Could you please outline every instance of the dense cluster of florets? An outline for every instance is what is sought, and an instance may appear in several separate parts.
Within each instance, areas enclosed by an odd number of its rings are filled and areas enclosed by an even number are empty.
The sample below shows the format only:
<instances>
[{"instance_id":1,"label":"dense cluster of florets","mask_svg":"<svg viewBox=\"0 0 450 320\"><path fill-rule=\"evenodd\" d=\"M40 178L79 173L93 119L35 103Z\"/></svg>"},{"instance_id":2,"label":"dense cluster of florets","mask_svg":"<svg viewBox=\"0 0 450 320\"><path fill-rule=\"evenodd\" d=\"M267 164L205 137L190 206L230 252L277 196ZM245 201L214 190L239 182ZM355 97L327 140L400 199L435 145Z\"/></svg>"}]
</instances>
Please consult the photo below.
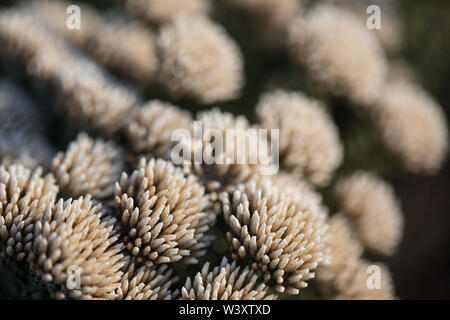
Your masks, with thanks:
<instances>
[{"instance_id":1,"label":"dense cluster of florets","mask_svg":"<svg viewBox=\"0 0 450 320\"><path fill-rule=\"evenodd\" d=\"M384 145L408 171L434 173L441 168L448 150L448 129L440 106L423 89L399 73L394 81L387 76L388 60L383 49L394 50L396 38L383 33L371 34L351 6L337 7L328 3L305 8L298 0L226 0L224 6L248 16L262 35L276 35L276 41L266 41L292 57L292 73L299 73L306 84L314 84L312 91L295 89L272 82L238 106L256 100L254 125L249 118L216 107L199 113L197 109L218 102L225 108L254 84L244 82L253 65L245 66L244 56L255 48L231 36L235 32L218 23L212 9L216 5L206 0L127 0L124 8L131 16L103 13L82 5L83 27L75 32L65 25L67 3L45 0L0 10L0 59L15 68L19 65L25 78L52 102L44 112L11 81L0 79L0 258L24 261L41 282L57 285L56 298L146 300L151 299L254 300L278 298L270 293L297 295L309 284L336 299L393 299L395 295L389 270L382 264L366 260L365 252L392 256L401 240L404 224L400 203L391 185L373 172L357 172L343 177L339 168L347 159L339 131L325 95L332 92L373 123ZM46 112L70 125L62 134L48 139ZM178 144L186 150L181 163L173 160L174 132L181 130L194 138ZM380 290L369 290L366 284L368 268L374 266L381 270ZM234 130L236 141L224 141L220 150L214 135L195 136L196 123L202 131L222 135ZM76 268L81 285L69 286L69 276ZM215 163L192 161L193 154L215 159ZM146 86L149 82L157 88L157 98ZM208 259L212 254L220 263L215 266ZM196 272L179 271L187 265Z\"/></svg>"}]
</instances>

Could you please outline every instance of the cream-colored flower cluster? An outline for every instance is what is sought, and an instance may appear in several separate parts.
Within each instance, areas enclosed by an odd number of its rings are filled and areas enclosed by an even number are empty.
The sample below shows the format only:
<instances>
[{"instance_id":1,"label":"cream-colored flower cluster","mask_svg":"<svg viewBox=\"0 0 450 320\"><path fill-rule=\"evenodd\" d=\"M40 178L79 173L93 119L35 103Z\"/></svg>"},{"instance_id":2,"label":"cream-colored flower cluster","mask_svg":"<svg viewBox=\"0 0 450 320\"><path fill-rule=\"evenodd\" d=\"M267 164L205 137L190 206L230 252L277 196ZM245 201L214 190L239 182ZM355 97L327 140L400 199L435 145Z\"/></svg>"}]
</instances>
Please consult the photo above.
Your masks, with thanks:
<instances>
[{"instance_id":1,"label":"cream-colored flower cluster","mask_svg":"<svg viewBox=\"0 0 450 320\"><path fill-rule=\"evenodd\" d=\"M209 228L209 216L206 211L208 204L208 198L205 194L203 188L192 175L185 177L181 169L175 167L169 162L159 159L152 159L148 162L143 158L134 172L129 176L123 173L115 188L116 207L121 215L121 219L126 234L124 238L127 248L133 256L137 256L137 262L143 262L148 266L170 262L198 263L196 258L204 254L204 250L211 239L206 234Z\"/></svg>"},{"instance_id":2,"label":"cream-colored flower cluster","mask_svg":"<svg viewBox=\"0 0 450 320\"><path fill-rule=\"evenodd\" d=\"M392 277L388 268L383 264L375 262L370 262L362 258L363 249L356 236L354 230L347 217L339 213L329 219L329 226L327 242L331 249L332 254L331 263L327 265L323 265L319 266L316 276L319 289L335 299L342 300L390 300L395 298L394 290L392 282ZM369 283L371 272L377 272L376 277L379 276L378 283Z\"/></svg>"},{"instance_id":3,"label":"cream-colored flower cluster","mask_svg":"<svg viewBox=\"0 0 450 320\"><path fill-rule=\"evenodd\" d=\"M401 238L403 231L403 217L401 211L400 205L394 194L392 186L371 174L363 172L357 172L348 177L342 178L337 182L335 189L335 194L340 210L344 213L349 215L354 222L358 236L363 244L370 250L379 254L383 254L388 255L393 254Z\"/></svg>"},{"instance_id":4,"label":"cream-colored flower cluster","mask_svg":"<svg viewBox=\"0 0 450 320\"><path fill-rule=\"evenodd\" d=\"M106 142L100 139L96 140L91 139L85 134L80 134L76 141L70 144L66 153L61 152L56 155L53 161L52 170L61 189L61 192L70 197L76 198L80 196L90 194L94 199L106 201L114 199L114 182L118 181L124 168L123 152L111 142Z\"/></svg>"},{"instance_id":5,"label":"cream-colored flower cluster","mask_svg":"<svg viewBox=\"0 0 450 320\"><path fill-rule=\"evenodd\" d=\"M219 266L214 267L212 271L208 272L211 265L207 262L200 271L196 274L194 279L188 278L182 289L182 300L189 300L270 300L277 297L273 295L266 296L268 288L264 283L257 285L256 283L258 276L247 267L243 269L237 265L235 261L230 264L224 257Z\"/></svg>"},{"instance_id":6,"label":"cream-colored flower cluster","mask_svg":"<svg viewBox=\"0 0 450 320\"><path fill-rule=\"evenodd\" d=\"M36 270L39 276L46 282L51 282L64 286L60 297L76 298L80 299L103 298L112 299L117 297L116 291L123 272L121 270L128 258L121 253L124 245L117 241L119 237L115 228L116 219L104 215L101 205L93 206L89 196L74 200L70 199L65 201L61 199L54 206L48 205L41 218L34 224L34 238L32 250L29 255L30 267ZM80 271L80 288L72 287L68 279L72 272Z\"/></svg>"},{"instance_id":7,"label":"cream-colored flower cluster","mask_svg":"<svg viewBox=\"0 0 450 320\"><path fill-rule=\"evenodd\" d=\"M341 7L355 14L362 22L367 23L369 17L372 16L375 11L368 11L370 5L376 5L380 8L381 18L380 20L381 24L381 29L376 28L371 30L377 38L382 46L389 52L396 52L401 49L402 41L402 34L400 17L396 13L396 8L395 6L396 0L316 0L319 2L330 4ZM370 19L369 22L373 22Z\"/></svg>"},{"instance_id":8,"label":"cream-colored flower cluster","mask_svg":"<svg viewBox=\"0 0 450 320\"><path fill-rule=\"evenodd\" d=\"M128 4L132 12L138 8L139 15L151 13L151 20L165 22L156 42L152 33L142 25L123 17L103 17L92 8L85 6L81 7L83 26L78 30L70 30L66 25L68 3L51 0L33 2L31 5L25 5L22 11L36 19L74 44L88 51L98 62L116 73L139 83L151 80L156 73L160 81L174 98L189 97L204 103L210 103L233 98L238 95L243 83L242 57L239 49L223 28L202 14L207 10L207 1L152 1L146 2L130 0Z\"/></svg>"},{"instance_id":9,"label":"cream-colored flower cluster","mask_svg":"<svg viewBox=\"0 0 450 320\"><path fill-rule=\"evenodd\" d=\"M324 185L328 183L335 169L341 164L343 153L337 129L329 115L321 103L308 98L300 93L277 91L272 93L267 93L262 96L256 110L261 126L268 129L280 129L280 150L281 163L286 170L302 176L312 184L317 185Z\"/></svg>"},{"instance_id":10,"label":"cream-colored flower cluster","mask_svg":"<svg viewBox=\"0 0 450 320\"><path fill-rule=\"evenodd\" d=\"M272 280L277 291L281 293L285 291L292 294L298 294L300 289L306 287L308 280L314 278L314 271L324 258L326 249L324 243L324 239L327 228L326 215L309 209L306 203L299 202L265 182L258 185L254 180L244 185L239 185L232 190L221 195L224 217L230 229L227 233L227 238L231 246L233 259L250 259L252 268L262 272L266 281Z\"/></svg>"},{"instance_id":11,"label":"cream-colored flower cluster","mask_svg":"<svg viewBox=\"0 0 450 320\"><path fill-rule=\"evenodd\" d=\"M407 80L393 82L388 82L378 100L371 113L372 119L379 131L382 142L391 153L396 156L401 164L410 171L415 172L436 173L442 166L448 154L449 142L448 126L442 108L435 100L418 85Z\"/></svg>"},{"instance_id":12,"label":"cream-colored flower cluster","mask_svg":"<svg viewBox=\"0 0 450 320\"><path fill-rule=\"evenodd\" d=\"M26 168L19 164L14 164L7 167L0 166L0 234L4 247L1 254L16 258L21 261L26 257L27 251L31 250L34 224L42 217L47 208L52 206L58 192L58 188L52 175L43 176L41 167L34 170Z\"/></svg>"},{"instance_id":13,"label":"cream-colored flower cluster","mask_svg":"<svg viewBox=\"0 0 450 320\"><path fill-rule=\"evenodd\" d=\"M201 256L212 237L206 234L213 218L207 210L210 204L202 186L197 183L194 176L185 177L182 170L161 159L147 162L143 159L130 177L124 172L119 176L124 167L123 157L116 147L101 140L94 140L83 134L70 145L66 154L56 154L52 171L44 177L41 168L32 170L18 164L5 167L0 165L0 216L1 256L28 261L32 270L45 282L51 282L63 288L57 293L57 298L94 299L166 299L175 298L179 292L170 288L177 281L165 263L171 262L197 263L196 257ZM78 269L81 287L69 287L69 278ZM55 201L60 196L59 189L64 196L73 196L79 198ZM115 193L116 207L110 202ZM152 268L155 263L162 266Z\"/></svg>"},{"instance_id":14,"label":"cream-colored flower cluster","mask_svg":"<svg viewBox=\"0 0 450 320\"><path fill-rule=\"evenodd\" d=\"M70 114L92 122L94 118L100 118L97 112L108 114L108 118L100 120L107 123L93 123L101 129L109 131L111 126L119 127L118 118L125 118L126 111L138 102L139 97L129 88L108 75L95 69L71 44L87 51L95 60L115 73L139 83L156 78L174 99L191 98L202 104L207 104L232 99L239 95L244 82L243 57L237 45L222 26L201 14L176 14L162 26L157 38L142 25L125 17L104 17L85 5L81 9L83 16L83 26L78 30L69 29L66 25L67 16L64 3L51 0L38 1L5 11L0 19L0 36L7 44L7 55L19 59L23 63L29 64L31 73L40 80L51 83L63 92L61 99L69 106ZM73 64L70 73L61 66L62 63ZM97 105L96 110L88 110L87 103ZM104 112L106 108L111 109L110 113ZM181 7L174 4L175 9Z\"/></svg>"},{"instance_id":15,"label":"cream-colored flower cluster","mask_svg":"<svg viewBox=\"0 0 450 320\"><path fill-rule=\"evenodd\" d=\"M245 40L230 37L235 32L207 16L215 2L203 0L126 0L127 12L151 23L146 25L128 16L104 14L82 5L82 29L69 31L65 24L67 3L47 0L0 10L0 60L21 71L34 84L29 91L51 103L44 111L10 81L0 81L0 257L26 262L34 275L57 286L56 298L145 300L152 299L255 300L276 298L271 289L282 295L298 295L310 284L336 299L395 299L391 274L385 264L368 260L367 255L393 255L402 237L404 221L393 187L373 173L353 170L346 176L344 148L329 93L340 97L339 104L351 104L356 112L371 121L386 149L409 171L435 173L442 167L448 148L448 130L441 107L419 85L399 73L394 80L387 75L389 63L380 40L366 28L353 7L321 4L304 7L298 0L229 0L224 3L249 15L263 34L280 35L286 61L307 72L288 67L305 81L304 93L295 85L282 86L270 76L269 86L261 86L255 96L245 97L239 106L256 102L254 124L244 116L231 113L233 102L255 83L245 84L246 72L253 72L254 60L244 66ZM71 123L59 137L47 140L45 111ZM232 130L236 141L225 140L220 151L213 135L195 136L197 123L203 133L214 132L225 137ZM368 286L368 269L380 271L379 289ZM180 129L194 137L177 145L173 134ZM174 147L184 147L183 164L172 159ZM181 107L192 110L216 103L221 105L192 115ZM279 164L273 162L271 146L278 146ZM196 154L217 160L212 163L191 158ZM268 163L278 170L267 176L263 170ZM219 256L215 267L208 259L211 253ZM79 285L71 286L73 272L77 272ZM258 130L265 131L268 135L248 134ZM189 265L188 272L180 271L180 265ZM52 144L63 150L55 153Z\"/></svg>"},{"instance_id":16,"label":"cream-colored flower cluster","mask_svg":"<svg viewBox=\"0 0 450 320\"><path fill-rule=\"evenodd\" d=\"M15 59L26 65L30 74L41 82L58 92L58 96L55 100L57 105L63 108L64 113L89 124L101 131L111 134L121 127L130 108L137 104L138 98L134 90L115 79L88 58L70 46L52 30L42 23L40 19L26 10L14 8L0 12L0 36L8 49L4 52L8 58Z\"/></svg>"},{"instance_id":17,"label":"cream-colored flower cluster","mask_svg":"<svg viewBox=\"0 0 450 320\"><path fill-rule=\"evenodd\" d=\"M347 10L328 5L319 5L302 15L297 17L290 27L290 48L292 59L307 70L311 79L327 91L344 96L357 103L364 104L371 103L379 93L384 80L387 69L387 63L382 49L376 38L359 18Z\"/></svg>"},{"instance_id":18,"label":"cream-colored flower cluster","mask_svg":"<svg viewBox=\"0 0 450 320\"><path fill-rule=\"evenodd\" d=\"M178 290L171 290L170 288L178 279L172 276L173 271L166 265L162 265L157 268L150 269L144 266L138 267L138 264L131 259L124 273L120 282L120 287L117 291L118 296L117 298L121 300L170 300L178 297Z\"/></svg>"},{"instance_id":19,"label":"cream-colored flower cluster","mask_svg":"<svg viewBox=\"0 0 450 320\"><path fill-rule=\"evenodd\" d=\"M38 0L25 5L24 9L37 16L42 22L47 24L53 29L75 44L86 49L100 63L106 67L131 80L140 83L151 79L157 68L157 59L153 34L140 24L118 16L104 17L95 10L87 6L81 6L80 11L82 15L81 22L81 28L75 30L68 28L66 24L67 16L66 9L70 6L69 2L50 0ZM120 46L115 45L120 42Z\"/></svg>"},{"instance_id":20,"label":"cream-colored flower cluster","mask_svg":"<svg viewBox=\"0 0 450 320\"><path fill-rule=\"evenodd\" d=\"M268 143L267 139L256 134L252 134L252 127L248 120L243 116L236 116L227 112L223 112L216 108L211 110L198 113L196 120L201 124L203 133L205 134L201 141L193 141L191 151L193 155L198 152L197 147L202 152L215 157L218 161L211 164L206 163L198 164L189 164L185 166L196 175L205 183L208 190L219 190L224 189L228 186L247 182L260 176L262 165L267 163L271 160L266 148ZM211 136L215 133L220 133L224 140L222 150L217 150L213 146L214 142L212 138L208 136L208 132ZM253 159L249 158L253 155Z\"/></svg>"},{"instance_id":21,"label":"cream-colored flower cluster","mask_svg":"<svg viewBox=\"0 0 450 320\"><path fill-rule=\"evenodd\" d=\"M141 107L133 110L126 125L126 134L128 142L135 152L139 154L152 154L158 156L166 156L172 141L171 137L174 130L179 129L192 130L192 118L189 113L181 110L175 106L165 102L157 100L153 100L146 103Z\"/></svg>"},{"instance_id":22,"label":"cream-colored flower cluster","mask_svg":"<svg viewBox=\"0 0 450 320\"><path fill-rule=\"evenodd\" d=\"M157 45L161 59L160 73L161 81L174 98L186 97L195 99L203 103L211 103L219 101L228 100L237 96L244 82L242 57L240 50L234 41L227 34L224 28L203 16L182 15L176 17L173 21L163 27L159 36Z\"/></svg>"},{"instance_id":23,"label":"cream-colored flower cluster","mask_svg":"<svg viewBox=\"0 0 450 320\"><path fill-rule=\"evenodd\" d=\"M387 72L389 63L379 39L366 26L361 16L361 7L353 3L349 5L318 4L304 14L297 17L290 27L290 51L293 61L306 70L310 79L321 90L343 96L353 104L360 106L363 112L374 124L387 150L393 154L405 168L413 172L436 172L441 166L448 152L448 126L440 106L414 81L401 75L391 80ZM392 32L384 31L385 38L396 33L395 21L391 23L388 16L386 23ZM395 49L396 39L385 39L386 50ZM380 38L382 32L377 32ZM335 2L325 0L322 2Z\"/></svg>"}]
</instances>

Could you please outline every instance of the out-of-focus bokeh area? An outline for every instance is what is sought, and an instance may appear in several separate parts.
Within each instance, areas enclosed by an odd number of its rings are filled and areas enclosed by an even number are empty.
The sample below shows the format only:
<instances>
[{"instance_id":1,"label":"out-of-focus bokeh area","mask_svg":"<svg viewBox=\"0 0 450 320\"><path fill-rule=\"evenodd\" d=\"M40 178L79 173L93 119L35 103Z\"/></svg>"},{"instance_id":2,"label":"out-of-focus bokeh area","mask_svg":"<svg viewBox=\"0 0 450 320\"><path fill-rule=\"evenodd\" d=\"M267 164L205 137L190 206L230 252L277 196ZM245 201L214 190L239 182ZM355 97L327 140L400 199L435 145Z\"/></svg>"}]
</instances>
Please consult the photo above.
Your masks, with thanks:
<instances>
[{"instance_id":1,"label":"out-of-focus bokeh area","mask_svg":"<svg viewBox=\"0 0 450 320\"><path fill-rule=\"evenodd\" d=\"M222 24L239 45L245 57L246 84L239 99L229 102L214 104L235 114L243 114L254 122L254 108L262 92L277 88L299 90L325 101L338 127L345 149L345 160L338 173L345 173L360 169L373 171L392 182L401 202L406 225L403 239L396 255L385 260L393 273L397 297L401 299L450 299L450 164L448 160L441 171L434 176L406 173L384 152L372 126L342 100L323 96L305 85L303 77L292 65L287 50L269 45L267 39L258 37L246 18L225 6L221 0L211 0L215 2L212 18ZM450 0L397 0L395 13L399 19L402 35L402 47L389 54L389 60L408 65L418 82L443 106L448 119L450 109ZM4 261L0 261L0 298L22 298L24 293L13 291L18 286L2 284L10 282L12 273L16 282L25 281L27 276L22 270L6 271L10 266ZM75 137L78 128L63 127L55 117L53 127L48 137L58 149L64 149L69 141ZM37 96L28 80L2 66L0 70L0 77L5 74L16 79L42 105L51 104L50 97ZM123 2L116 0L97 1L74 1L91 5L100 10L123 10ZM146 99L158 98L168 100L166 94L155 83L138 88ZM181 107L194 111L198 110L193 101L183 100L175 103ZM1 0L0 7L14 5L19 1ZM33 297L33 293L26 293L26 297Z\"/></svg>"},{"instance_id":2,"label":"out-of-focus bokeh area","mask_svg":"<svg viewBox=\"0 0 450 320\"><path fill-rule=\"evenodd\" d=\"M450 200L449 196L450 184L450 163L447 159L446 165L436 177L393 175L394 185L402 201L403 210L406 220L405 234L396 256L390 260L389 264L393 271L397 293L401 299L450 299L450 275L448 271L450 267ZM421 84L438 100L445 110L448 119L450 111L450 44L446 36L450 31L450 2L444 0L422 1L414 1L402 0L400 4L400 14L404 22L403 32L404 42L402 53L406 60L413 66Z\"/></svg>"}]
</instances>

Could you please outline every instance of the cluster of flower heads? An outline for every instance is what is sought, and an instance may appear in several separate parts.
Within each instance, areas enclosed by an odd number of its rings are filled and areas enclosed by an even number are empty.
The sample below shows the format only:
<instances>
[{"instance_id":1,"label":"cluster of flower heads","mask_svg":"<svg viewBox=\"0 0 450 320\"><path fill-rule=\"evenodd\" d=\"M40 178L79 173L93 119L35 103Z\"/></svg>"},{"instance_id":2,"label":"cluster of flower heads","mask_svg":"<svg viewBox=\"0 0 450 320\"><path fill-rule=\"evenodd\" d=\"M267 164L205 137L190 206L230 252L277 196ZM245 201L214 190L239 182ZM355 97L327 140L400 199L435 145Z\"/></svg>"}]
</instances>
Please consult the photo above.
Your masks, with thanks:
<instances>
[{"instance_id":1,"label":"cluster of flower heads","mask_svg":"<svg viewBox=\"0 0 450 320\"><path fill-rule=\"evenodd\" d=\"M396 0L314 0L317 2L330 5L338 6L352 13L366 24L368 20L368 8L371 13L375 12L371 6L375 5L381 8L382 20L380 29L376 28L371 30L385 50L390 53L396 52L400 49L402 44L401 23L398 14L398 8L395 7Z\"/></svg>"},{"instance_id":2,"label":"cluster of flower heads","mask_svg":"<svg viewBox=\"0 0 450 320\"><path fill-rule=\"evenodd\" d=\"M185 176L181 168L177 168L169 162L160 159L147 161L143 158L130 176L124 172L115 187L115 201L117 207L122 214L121 221L127 232L124 240L131 253L136 256L138 262L143 262L149 266L169 262L197 263L196 257L203 255L210 238L205 233L209 230L210 218L207 212L208 208L208 198L204 192L204 187L197 183L195 176L191 175Z\"/></svg>"},{"instance_id":3,"label":"cluster of flower heads","mask_svg":"<svg viewBox=\"0 0 450 320\"><path fill-rule=\"evenodd\" d=\"M66 152L60 152L54 157L52 165L52 170L63 194L75 198L89 193L94 199L105 201L114 199L114 183L119 179L121 174L124 169L124 155L120 148L110 141L106 142L100 139L96 140L90 139L86 134L82 133L76 140L70 143Z\"/></svg>"},{"instance_id":4,"label":"cluster of flower heads","mask_svg":"<svg viewBox=\"0 0 450 320\"><path fill-rule=\"evenodd\" d=\"M381 263L376 263L365 260L362 256L364 249L357 237L353 226L345 215L338 213L329 219L329 227L327 240L326 242L330 247L332 253L331 262L327 265L321 265L317 270L316 275L316 279L317 286L321 292L336 299L355 300L386 300L395 299L394 286L393 288L392 277L387 266ZM375 288L368 285L369 275L374 269L379 277Z\"/></svg>"},{"instance_id":5,"label":"cluster of flower heads","mask_svg":"<svg viewBox=\"0 0 450 320\"><path fill-rule=\"evenodd\" d=\"M138 97L135 91L110 75L81 52L70 46L63 38L58 36L55 30L51 29L30 11L19 8L4 9L0 14L0 37L5 45L6 49L3 53L7 59L24 64L31 76L44 84L52 91L58 92L55 99L66 114L73 118L78 119L110 135L118 128L122 126L128 112L138 101Z\"/></svg>"},{"instance_id":6,"label":"cluster of flower heads","mask_svg":"<svg viewBox=\"0 0 450 320\"><path fill-rule=\"evenodd\" d=\"M65 201L61 199L56 204L48 203L45 210L39 219L34 220L34 227L33 244L28 257L31 269L35 271L45 282L52 282L63 287L59 293L60 297L88 299L89 298L103 298L112 299L117 296L116 290L119 286L122 273L121 269L126 263L126 258L121 252L124 245L117 241L119 237L116 226L116 219L105 215L101 205L94 205L88 196L74 200L70 199ZM78 269L80 273L80 287L70 285L67 278Z\"/></svg>"},{"instance_id":7,"label":"cluster of flower heads","mask_svg":"<svg viewBox=\"0 0 450 320\"><path fill-rule=\"evenodd\" d=\"M164 26L158 39L158 48L161 59L160 73L161 81L174 98L187 96L205 103L211 103L235 98L243 84L243 71L242 58L239 48L229 37L223 27L202 16L188 15L181 15L174 19L172 23Z\"/></svg>"},{"instance_id":8,"label":"cluster of flower heads","mask_svg":"<svg viewBox=\"0 0 450 320\"><path fill-rule=\"evenodd\" d=\"M116 15L107 15L103 16L93 9L82 5L79 10L82 14L82 27L74 33L72 29L67 28L66 23L67 16L66 11L70 4L64 1L45 0L43 1L33 1L23 6L23 10L35 15L44 23L48 25L76 45L85 48L101 65L134 82L141 83L150 80L156 71L157 65L156 49L153 34L139 23ZM118 42L121 46L115 46Z\"/></svg>"},{"instance_id":9,"label":"cluster of flower heads","mask_svg":"<svg viewBox=\"0 0 450 320\"><path fill-rule=\"evenodd\" d=\"M371 113L372 119L379 131L382 142L391 153L397 157L404 167L413 172L435 173L441 168L447 156L449 143L448 130L445 115L442 109L432 97L416 84L405 80L401 80L393 82L388 82Z\"/></svg>"},{"instance_id":10,"label":"cluster of flower heads","mask_svg":"<svg viewBox=\"0 0 450 320\"><path fill-rule=\"evenodd\" d=\"M319 4L297 17L289 27L289 46L293 62L305 69L311 82L325 92L329 92L344 97L356 106L360 106L361 111L374 123L387 150L393 154L405 168L413 172L433 172L440 168L448 152L448 128L441 107L413 79L398 77L390 78L387 71L390 66L379 37L368 29L358 13L363 9L348 9L329 4Z\"/></svg>"},{"instance_id":11,"label":"cluster of flower heads","mask_svg":"<svg viewBox=\"0 0 450 320\"><path fill-rule=\"evenodd\" d=\"M84 49L98 62L116 74L121 75L138 82L156 80L162 84L173 99L190 98L204 104L235 98L244 84L243 59L237 44L228 36L224 28L205 16L186 14L177 15L162 26L157 38L137 22L120 17L103 17L93 10L83 7L86 22L80 30L71 30L66 27L64 5L56 1L47 0L43 3L35 2L14 8L3 10L0 17L0 38L6 45L5 56L19 61L27 65L32 76L62 93L59 99L67 105L67 112L109 133L113 129L121 126L119 122L126 118L129 109L139 104L140 98L135 91L100 68L74 46ZM121 44L119 53L115 47L117 43ZM64 67L68 64L72 65L70 69Z\"/></svg>"},{"instance_id":12,"label":"cluster of flower heads","mask_svg":"<svg viewBox=\"0 0 450 320\"><path fill-rule=\"evenodd\" d=\"M231 243L232 255L234 259L248 259L254 269L259 270L264 276L264 280L268 281L272 280L277 291L298 294L300 289L306 287L308 280L314 278L314 271L324 259L327 250L324 243L325 235L327 229L326 216L309 209L308 204L289 197L290 195L271 187L269 183L261 182L260 187L255 181L251 181L246 184L238 186L221 196L224 218L230 229L227 233L227 239Z\"/></svg>"},{"instance_id":13,"label":"cluster of flower heads","mask_svg":"<svg viewBox=\"0 0 450 320\"><path fill-rule=\"evenodd\" d=\"M327 90L336 94L346 96L358 103L368 103L374 99L380 91L387 68L386 62L380 44L372 33L364 26L362 21L352 13L329 5L320 5L295 20L289 28L289 40L292 60L305 68L313 81Z\"/></svg>"},{"instance_id":14,"label":"cluster of flower heads","mask_svg":"<svg viewBox=\"0 0 450 320\"><path fill-rule=\"evenodd\" d=\"M117 165L121 158L115 158L117 150L100 140L95 141L82 134L69 148L66 154L57 154L50 172L44 177L41 167L31 170L19 164L0 166L0 225L2 244L2 255L28 261L31 269L45 281L63 286L57 297L114 299L121 298L165 298L178 295L176 291L169 290L171 283L176 281L167 266L152 266L172 262L195 263L212 238L206 234L215 216L208 213L208 198L194 176L185 176L182 170L163 160L142 160L129 178L124 171L120 178L114 176L125 164ZM81 270L81 288L73 289L67 286L67 280L73 266ZM115 197L116 206L105 200ZM72 194L74 198L61 198L56 202L56 198ZM106 172L103 180L97 175ZM101 161L92 161L97 155Z\"/></svg>"},{"instance_id":15,"label":"cluster of flower heads","mask_svg":"<svg viewBox=\"0 0 450 320\"><path fill-rule=\"evenodd\" d=\"M55 102L55 108L70 120L87 125L102 137L93 137L83 132L62 151L55 153L42 132L38 110L21 91L8 82L0 81L0 256L28 262L31 271L42 280L58 286L57 298L101 299L275 299L268 291L298 295L311 283L335 299L393 299L395 295L389 270L382 264L368 261L363 257L364 251L392 256L402 236L403 220L399 203L391 186L374 174L362 172L339 178L332 189L340 212L331 216L316 188L329 185L345 156L338 130L324 104L299 92L278 90L262 94L255 111L257 122L253 125L244 117L214 109L200 112L193 116L170 102L155 100L144 102L138 91L117 79L115 75L140 83L157 79L172 99L190 98L202 105L238 98L244 84L244 60L239 48L223 27L208 17L211 5L207 0L127 0L128 12L160 29L155 36L147 26L130 18L102 14L83 6L83 28L72 32L65 27L65 3L47 0L0 11L0 39L4 46L0 56L3 61L19 62L28 76L45 87ZM301 1L289 0L227 0L228 5L249 15L263 28L272 28L288 35L285 40L293 62L306 70L309 80L324 92L341 96L362 109L375 124L386 147L411 171L437 172L447 153L448 132L440 106L410 79L386 85L388 63L378 38L367 29L354 10L325 4L301 9ZM213 130L223 133L236 128L239 137L251 141L248 153L256 156L255 163L174 163L171 158L173 131L182 129L192 133L195 121L200 121L204 131ZM187 142L188 157L199 150L224 161L239 152L237 145L226 143L222 151L214 150L214 140L203 137ZM230 246L227 255L217 267L201 261L214 239L214 232L222 232ZM267 162L267 149L270 143L279 143L280 172L266 176L262 169ZM173 267L175 263L197 265L200 272L181 280ZM367 286L367 269L378 266L381 276L379 287L374 290ZM253 129L279 129L279 135L244 135ZM80 272L80 286L73 288L68 281L74 268ZM226 230L220 228L217 219L223 219Z\"/></svg>"},{"instance_id":16,"label":"cluster of flower heads","mask_svg":"<svg viewBox=\"0 0 450 320\"><path fill-rule=\"evenodd\" d=\"M256 284L258 276L246 266L243 270L237 265L235 261L230 264L224 256L219 266L214 267L212 271L208 273L210 265L207 261L199 273L196 274L194 280L188 277L181 291L183 300L271 300L277 297L273 295L266 296L268 288L264 283Z\"/></svg>"}]
</instances>

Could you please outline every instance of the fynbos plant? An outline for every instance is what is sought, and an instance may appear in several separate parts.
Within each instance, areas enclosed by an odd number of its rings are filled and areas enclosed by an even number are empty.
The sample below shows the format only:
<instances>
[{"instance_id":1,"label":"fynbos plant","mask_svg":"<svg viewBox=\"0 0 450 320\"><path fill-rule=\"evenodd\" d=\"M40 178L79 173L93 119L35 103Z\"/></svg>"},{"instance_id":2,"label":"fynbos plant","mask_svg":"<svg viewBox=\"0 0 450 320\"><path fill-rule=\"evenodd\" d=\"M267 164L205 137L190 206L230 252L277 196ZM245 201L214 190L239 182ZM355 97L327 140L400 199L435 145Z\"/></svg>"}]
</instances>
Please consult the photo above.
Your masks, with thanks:
<instances>
[{"instance_id":1,"label":"fynbos plant","mask_svg":"<svg viewBox=\"0 0 450 320\"><path fill-rule=\"evenodd\" d=\"M346 299L392 299L396 297L390 270L380 259L395 254L407 223L390 179L402 172L436 174L442 168L448 149L448 128L441 107L408 72L389 72L396 69L391 57L399 40L398 18L395 11L382 6L370 9L352 2L337 7L328 1L270 0L226 1L188 0L127 0L114 13L55 0L33 1L0 8L0 240L0 259L7 260L49 286L53 297L64 299L239 299L252 300L300 297ZM344 113L366 125L362 135L342 135L347 124ZM385 28L367 28L367 12L375 14ZM359 158L382 162L381 167ZM359 143L365 134L374 138ZM235 16L250 22L241 24Z\"/></svg>"}]
</instances>

